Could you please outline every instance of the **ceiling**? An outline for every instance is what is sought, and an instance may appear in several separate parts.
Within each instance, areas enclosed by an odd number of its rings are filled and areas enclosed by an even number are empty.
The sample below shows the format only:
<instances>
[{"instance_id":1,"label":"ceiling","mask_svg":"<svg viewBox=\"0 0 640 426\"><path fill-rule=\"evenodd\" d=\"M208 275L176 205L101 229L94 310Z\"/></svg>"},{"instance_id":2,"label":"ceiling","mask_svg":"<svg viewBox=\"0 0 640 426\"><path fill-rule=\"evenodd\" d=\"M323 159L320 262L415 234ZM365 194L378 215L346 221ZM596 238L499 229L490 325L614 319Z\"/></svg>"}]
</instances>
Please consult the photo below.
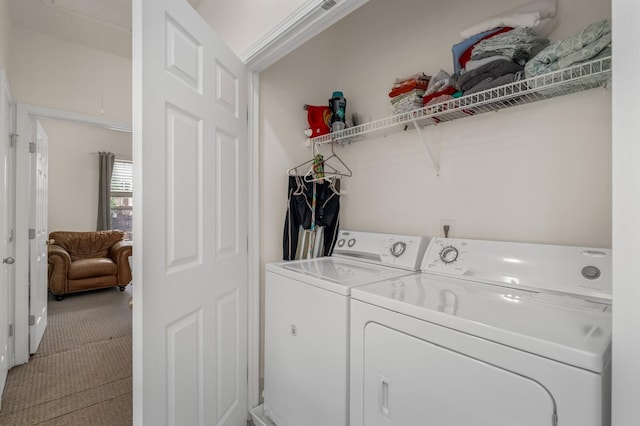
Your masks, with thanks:
<instances>
[{"instance_id":1,"label":"ceiling","mask_svg":"<svg viewBox=\"0 0 640 426\"><path fill-rule=\"evenodd\" d=\"M14 25L21 26L75 43L124 57L131 58L131 0L10 0L11 15ZM203 0L187 0L195 9Z\"/></svg>"}]
</instances>

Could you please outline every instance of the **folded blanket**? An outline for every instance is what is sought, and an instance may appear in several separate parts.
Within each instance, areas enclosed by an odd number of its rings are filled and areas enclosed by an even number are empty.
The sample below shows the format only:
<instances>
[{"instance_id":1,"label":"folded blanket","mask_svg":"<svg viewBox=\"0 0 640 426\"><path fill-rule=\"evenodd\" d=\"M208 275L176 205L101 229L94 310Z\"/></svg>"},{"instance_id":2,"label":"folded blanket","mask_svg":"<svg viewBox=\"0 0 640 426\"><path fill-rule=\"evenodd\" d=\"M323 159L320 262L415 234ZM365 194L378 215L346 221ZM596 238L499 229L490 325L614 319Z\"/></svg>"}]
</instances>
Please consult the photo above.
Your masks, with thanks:
<instances>
[{"instance_id":1,"label":"folded blanket","mask_svg":"<svg viewBox=\"0 0 640 426\"><path fill-rule=\"evenodd\" d=\"M478 68L488 63L499 60L512 60L509 57L501 55L493 55L495 56L490 56L486 58L483 58L475 60L471 60L467 62L465 68L466 72L468 72Z\"/></svg>"},{"instance_id":2,"label":"folded blanket","mask_svg":"<svg viewBox=\"0 0 640 426\"><path fill-rule=\"evenodd\" d=\"M478 42L504 32L511 31L511 27L492 29L472 36L452 46L452 50L454 67L454 73L459 73L460 70L465 67L466 62L471 58L471 52L473 48Z\"/></svg>"},{"instance_id":3,"label":"folded blanket","mask_svg":"<svg viewBox=\"0 0 640 426\"><path fill-rule=\"evenodd\" d=\"M481 82L489 78L494 79L507 74L513 74L523 70L523 66L510 60L496 60L459 76L457 81L459 89L464 92L465 92Z\"/></svg>"},{"instance_id":4,"label":"folded blanket","mask_svg":"<svg viewBox=\"0 0 640 426\"><path fill-rule=\"evenodd\" d=\"M603 51L607 51L611 46L611 22L606 18L605 20L593 23L588 26L580 32L552 44L541 51L525 65L525 74L527 78L554 71L601 56Z\"/></svg>"},{"instance_id":5,"label":"folded blanket","mask_svg":"<svg viewBox=\"0 0 640 426\"><path fill-rule=\"evenodd\" d=\"M475 34L495 28L507 26L514 27L528 27L534 29L534 33L541 34L535 28L546 25L551 18L555 16L556 12L556 0L533 0L525 4L496 15L486 18L479 22L467 28L460 33L460 36L465 39Z\"/></svg>"},{"instance_id":6,"label":"folded blanket","mask_svg":"<svg viewBox=\"0 0 640 426\"><path fill-rule=\"evenodd\" d=\"M482 81L474 86L470 89L464 92L465 96L482 91L512 83L521 80L523 77L523 71L518 71L520 72L506 74L502 76L495 78L488 78Z\"/></svg>"},{"instance_id":7,"label":"folded blanket","mask_svg":"<svg viewBox=\"0 0 640 426\"><path fill-rule=\"evenodd\" d=\"M468 48L459 58L459 62L462 68L466 68L466 65L470 59L471 60L473 50L477 43ZM506 33L514 29L510 27L503 27L492 33L482 38L478 43L484 40L491 38L500 34Z\"/></svg>"},{"instance_id":8,"label":"folded blanket","mask_svg":"<svg viewBox=\"0 0 640 426\"><path fill-rule=\"evenodd\" d=\"M550 43L547 38L536 36L529 28L516 28L508 32L497 35L479 42L473 49L472 54L472 59L476 60L496 55L501 55L510 57L516 62L522 65L535 56Z\"/></svg>"}]
</instances>

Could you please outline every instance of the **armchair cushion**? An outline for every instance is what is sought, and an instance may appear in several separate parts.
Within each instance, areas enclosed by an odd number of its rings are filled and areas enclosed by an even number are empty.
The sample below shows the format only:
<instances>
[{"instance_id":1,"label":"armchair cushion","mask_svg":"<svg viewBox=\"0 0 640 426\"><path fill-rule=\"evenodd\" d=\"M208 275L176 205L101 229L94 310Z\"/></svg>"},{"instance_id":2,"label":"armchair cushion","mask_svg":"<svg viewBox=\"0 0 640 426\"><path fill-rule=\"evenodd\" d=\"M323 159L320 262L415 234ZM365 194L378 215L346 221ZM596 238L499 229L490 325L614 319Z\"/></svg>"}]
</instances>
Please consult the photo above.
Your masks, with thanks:
<instances>
[{"instance_id":1,"label":"armchair cushion","mask_svg":"<svg viewBox=\"0 0 640 426\"><path fill-rule=\"evenodd\" d=\"M49 290L59 299L65 294L84 290L114 286L119 286L122 291L131 280L131 272L128 258L132 255L132 242L123 240L125 233L120 231L73 232L68 231L56 231L49 234Z\"/></svg>"},{"instance_id":2,"label":"armchair cushion","mask_svg":"<svg viewBox=\"0 0 640 426\"><path fill-rule=\"evenodd\" d=\"M110 258L100 258L98 259L85 259L72 262L69 268L67 275L68 279L78 279L109 275L116 275L118 267Z\"/></svg>"}]
</instances>

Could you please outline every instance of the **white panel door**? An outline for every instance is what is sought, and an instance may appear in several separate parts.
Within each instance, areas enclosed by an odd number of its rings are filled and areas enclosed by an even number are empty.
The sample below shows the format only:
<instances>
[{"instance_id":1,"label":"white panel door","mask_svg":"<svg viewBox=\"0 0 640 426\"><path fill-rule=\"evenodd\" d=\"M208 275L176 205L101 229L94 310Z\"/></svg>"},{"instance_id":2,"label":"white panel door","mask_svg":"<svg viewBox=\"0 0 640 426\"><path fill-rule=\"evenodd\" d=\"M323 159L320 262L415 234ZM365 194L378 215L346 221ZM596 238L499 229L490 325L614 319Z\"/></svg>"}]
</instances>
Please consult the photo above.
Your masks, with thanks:
<instances>
[{"instance_id":1,"label":"white panel door","mask_svg":"<svg viewBox=\"0 0 640 426\"><path fill-rule=\"evenodd\" d=\"M246 67L220 40L198 14L183 0L133 0L134 138L135 185L134 196L134 335L134 425L245 425L247 420L247 180Z\"/></svg>"},{"instance_id":2,"label":"white panel door","mask_svg":"<svg viewBox=\"0 0 640 426\"><path fill-rule=\"evenodd\" d=\"M31 150L31 206L29 232L29 255L30 259L29 266L29 353L34 355L40 343L47 325L48 262L47 257L47 246L48 232L47 228L48 200L48 137L40 122L35 117L32 121L31 140L35 147Z\"/></svg>"},{"instance_id":3,"label":"white panel door","mask_svg":"<svg viewBox=\"0 0 640 426\"><path fill-rule=\"evenodd\" d=\"M0 266L0 408L2 404L2 395L8 371L13 365L13 338L8 330L13 321L13 291L15 276L13 264L15 253L15 245L13 237L13 189L12 191L14 181L13 174L15 162L14 150L11 145L12 119L12 103L7 81L4 71L0 71Z\"/></svg>"}]
</instances>

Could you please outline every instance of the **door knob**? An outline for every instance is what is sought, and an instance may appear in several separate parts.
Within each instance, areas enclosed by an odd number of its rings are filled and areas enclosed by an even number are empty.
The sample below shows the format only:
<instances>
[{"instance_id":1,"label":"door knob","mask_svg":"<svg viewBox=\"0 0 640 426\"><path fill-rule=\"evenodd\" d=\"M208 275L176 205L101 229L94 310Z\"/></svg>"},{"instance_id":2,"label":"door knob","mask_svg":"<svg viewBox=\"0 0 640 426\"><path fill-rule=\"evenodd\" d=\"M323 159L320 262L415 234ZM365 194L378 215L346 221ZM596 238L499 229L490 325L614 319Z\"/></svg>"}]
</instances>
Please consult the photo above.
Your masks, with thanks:
<instances>
[{"instance_id":1,"label":"door knob","mask_svg":"<svg viewBox=\"0 0 640 426\"><path fill-rule=\"evenodd\" d=\"M14 263L15 262L15 258L13 257L7 257L3 259L3 263L5 264L9 264L10 265Z\"/></svg>"}]
</instances>

